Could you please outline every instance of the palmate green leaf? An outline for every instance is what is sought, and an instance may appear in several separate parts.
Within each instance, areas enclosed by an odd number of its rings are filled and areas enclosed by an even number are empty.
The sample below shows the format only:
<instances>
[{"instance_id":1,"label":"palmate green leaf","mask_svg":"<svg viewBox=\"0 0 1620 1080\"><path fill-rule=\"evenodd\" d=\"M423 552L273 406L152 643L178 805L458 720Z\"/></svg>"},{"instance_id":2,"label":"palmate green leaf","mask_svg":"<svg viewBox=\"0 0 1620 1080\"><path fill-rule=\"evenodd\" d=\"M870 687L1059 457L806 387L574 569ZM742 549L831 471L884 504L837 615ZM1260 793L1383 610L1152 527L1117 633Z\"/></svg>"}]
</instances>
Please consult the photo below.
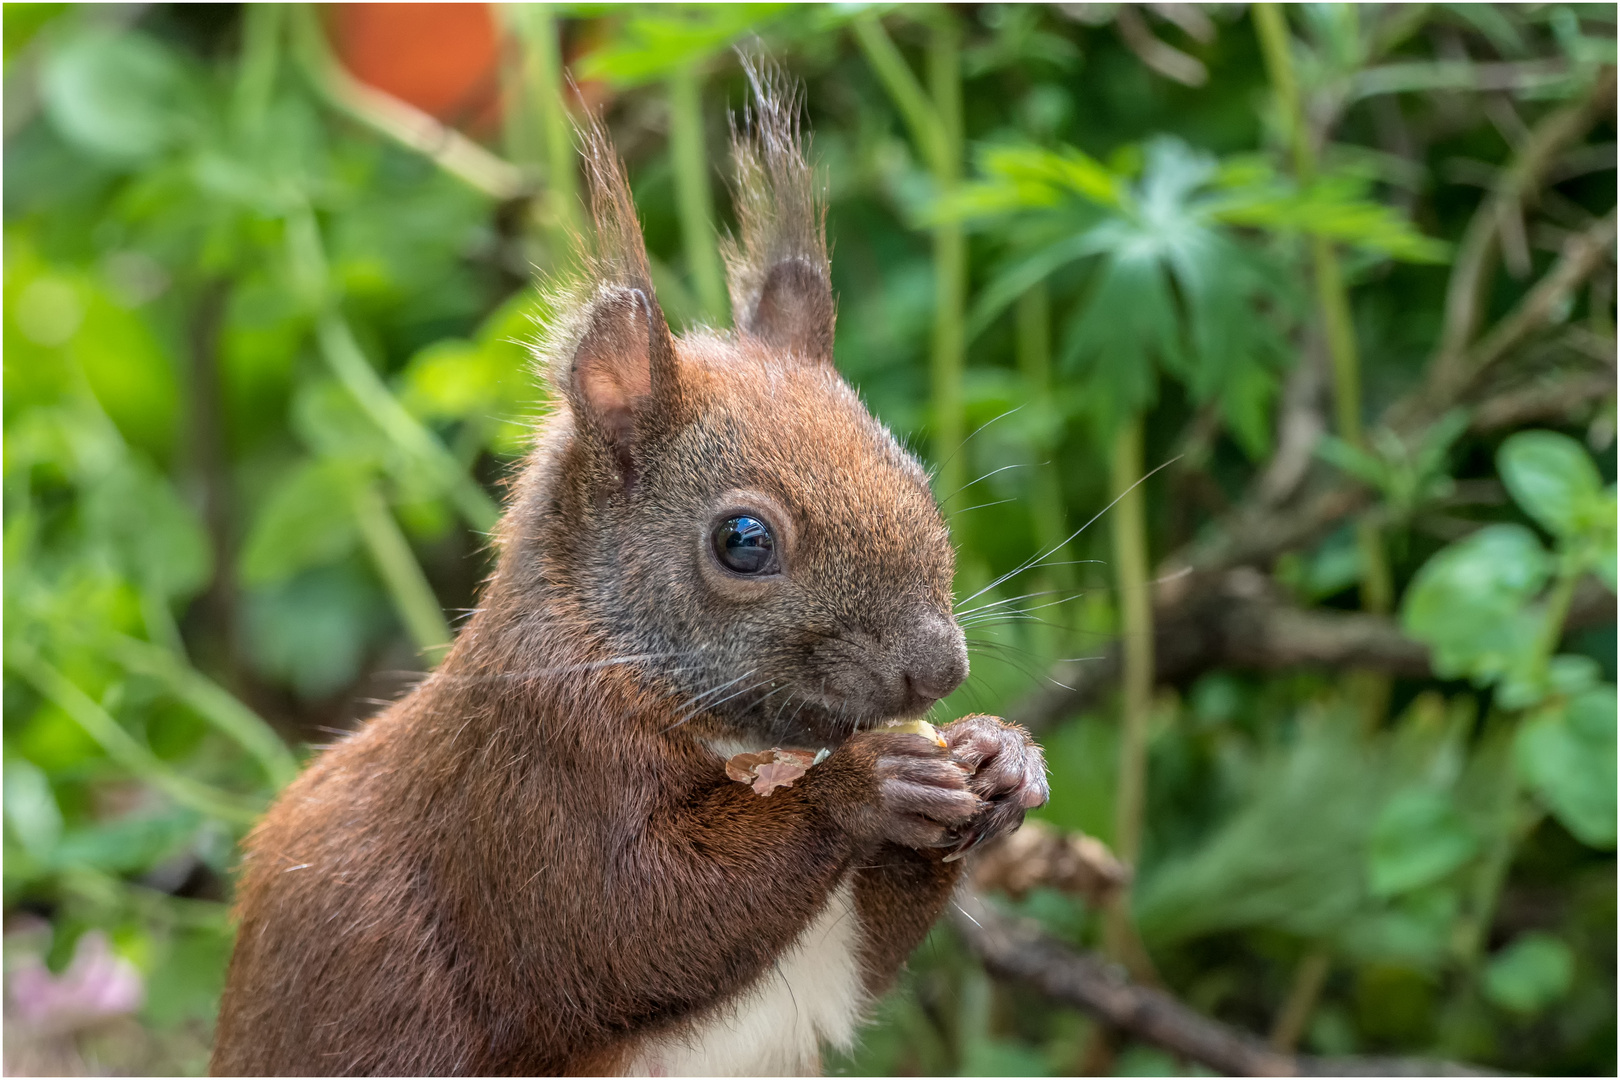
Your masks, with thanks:
<instances>
[{"instance_id":1,"label":"palmate green leaf","mask_svg":"<svg viewBox=\"0 0 1620 1080\"><path fill-rule=\"evenodd\" d=\"M1059 361L1087 382L1093 393L1093 411L1105 440L1119 423L1151 406L1157 395L1157 371L1168 357L1170 367L1184 367L1181 357L1180 316L1165 269L1155 257L1132 254L1108 258L1091 293L1070 319Z\"/></svg>"},{"instance_id":2,"label":"palmate green leaf","mask_svg":"<svg viewBox=\"0 0 1620 1080\"><path fill-rule=\"evenodd\" d=\"M1565 704L1550 705L1524 721L1516 737L1515 754L1520 771L1537 796L1575 837L1589 846L1608 849L1616 845L1617 782L1616 687L1602 685L1578 695Z\"/></svg>"},{"instance_id":3,"label":"palmate green leaf","mask_svg":"<svg viewBox=\"0 0 1620 1080\"><path fill-rule=\"evenodd\" d=\"M1532 931L1521 935L1494 956L1486 968L1482 984L1486 997L1494 1003L1513 1012L1528 1014L1539 1012L1566 996L1573 982L1574 956L1568 945L1557 937L1542 931Z\"/></svg>"},{"instance_id":4,"label":"palmate green leaf","mask_svg":"<svg viewBox=\"0 0 1620 1080\"><path fill-rule=\"evenodd\" d=\"M1488 526L1437 553L1419 570L1402 601L1402 626L1409 635L1430 645L1435 673L1442 678L1469 677L1482 686L1493 683L1527 662L1534 654L1541 630L1541 618L1527 607L1548 580L1552 559L1532 532L1519 525L1501 524Z\"/></svg>"},{"instance_id":5,"label":"palmate green leaf","mask_svg":"<svg viewBox=\"0 0 1620 1080\"><path fill-rule=\"evenodd\" d=\"M1108 235L1088 229L1081 229L1054 242L1017 261L998 273L980 293L967 319L966 328L967 340L972 341L1023 294L1061 268L1079 260L1101 253L1107 249Z\"/></svg>"},{"instance_id":6,"label":"palmate green leaf","mask_svg":"<svg viewBox=\"0 0 1620 1080\"><path fill-rule=\"evenodd\" d=\"M1497 455L1498 470L1507 489L1522 509L1554 536L1564 540L1603 528L1614 529L1613 505L1605 498L1601 478L1588 453L1575 440L1556 432L1539 430L1516 432L1504 442Z\"/></svg>"},{"instance_id":7,"label":"palmate green leaf","mask_svg":"<svg viewBox=\"0 0 1620 1080\"><path fill-rule=\"evenodd\" d=\"M1229 170L1225 177L1229 185L1209 208L1213 218L1227 224L1264 229L1273 233L1318 236L1408 262L1438 264L1449 260L1448 245L1421 234L1393 208L1368 196L1366 179L1356 175L1328 175L1303 190L1273 173L1246 168Z\"/></svg>"}]
</instances>

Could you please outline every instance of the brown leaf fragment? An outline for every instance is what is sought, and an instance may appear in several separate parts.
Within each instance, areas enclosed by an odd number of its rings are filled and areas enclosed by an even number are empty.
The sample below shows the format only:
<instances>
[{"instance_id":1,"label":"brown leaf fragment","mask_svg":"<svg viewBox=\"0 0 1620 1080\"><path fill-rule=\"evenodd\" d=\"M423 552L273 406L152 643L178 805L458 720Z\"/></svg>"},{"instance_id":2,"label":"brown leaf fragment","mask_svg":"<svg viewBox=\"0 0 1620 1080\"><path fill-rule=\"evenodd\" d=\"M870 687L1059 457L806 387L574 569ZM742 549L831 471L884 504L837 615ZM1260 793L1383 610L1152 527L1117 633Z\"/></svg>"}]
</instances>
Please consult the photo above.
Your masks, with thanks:
<instances>
[{"instance_id":1,"label":"brown leaf fragment","mask_svg":"<svg viewBox=\"0 0 1620 1080\"><path fill-rule=\"evenodd\" d=\"M1041 885L1083 897L1093 904L1107 904L1129 881L1132 873L1101 841L1079 832L1063 833L1039 821L1026 821L1021 828L985 850L974 867L974 881L979 888L1003 891L1016 898Z\"/></svg>"},{"instance_id":2,"label":"brown leaf fragment","mask_svg":"<svg viewBox=\"0 0 1620 1080\"><path fill-rule=\"evenodd\" d=\"M749 784L759 796L768 796L779 787L789 787L815 763L815 754L805 751L774 748L768 751L736 754L726 762L726 776L737 782Z\"/></svg>"}]
</instances>

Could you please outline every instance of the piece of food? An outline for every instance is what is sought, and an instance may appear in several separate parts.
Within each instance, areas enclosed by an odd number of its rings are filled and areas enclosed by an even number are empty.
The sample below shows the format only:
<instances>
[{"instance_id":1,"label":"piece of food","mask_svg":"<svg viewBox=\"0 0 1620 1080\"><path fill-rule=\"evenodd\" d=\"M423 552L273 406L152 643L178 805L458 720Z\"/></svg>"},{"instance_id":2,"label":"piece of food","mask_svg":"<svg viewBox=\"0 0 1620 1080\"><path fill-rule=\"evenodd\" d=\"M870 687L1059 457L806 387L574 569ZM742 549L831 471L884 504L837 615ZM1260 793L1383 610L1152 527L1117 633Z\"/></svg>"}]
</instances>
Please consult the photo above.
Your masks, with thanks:
<instances>
[{"instance_id":1,"label":"piece of food","mask_svg":"<svg viewBox=\"0 0 1620 1080\"><path fill-rule=\"evenodd\" d=\"M737 782L749 784L759 796L768 796L779 787L789 787L826 753L818 755L807 751L774 748L766 751L737 754L727 760L725 768L728 777Z\"/></svg>"},{"instance_id":2,"label":"piece of food","mask_svg":"<svg viewBox=\"0 0 1620 1080\"><path fill-rule=\"evenodd\" d=\"M898 733L917 734L929 739L942 748L947 746L947 742L936 728L926 720L918 719L909 721L904 721L886 725L876 730L885 732Z\"/></svg>"}]
</instances>

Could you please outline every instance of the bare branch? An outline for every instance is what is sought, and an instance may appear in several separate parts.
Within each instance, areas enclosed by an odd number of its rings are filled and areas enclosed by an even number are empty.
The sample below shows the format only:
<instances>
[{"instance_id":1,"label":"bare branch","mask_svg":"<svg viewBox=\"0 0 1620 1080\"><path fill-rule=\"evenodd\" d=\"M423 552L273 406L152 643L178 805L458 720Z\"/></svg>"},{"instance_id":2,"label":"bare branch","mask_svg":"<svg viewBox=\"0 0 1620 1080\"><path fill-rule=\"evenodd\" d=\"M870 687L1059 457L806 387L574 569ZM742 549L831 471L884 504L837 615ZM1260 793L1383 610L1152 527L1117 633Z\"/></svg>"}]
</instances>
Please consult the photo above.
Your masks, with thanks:
<instances>
[{"instance_id":1,"label":"bare branch","mask_svg":"<svg viewBox=\"0 0 1620 1080\"><path fill-rule=\"evenodd\" d=\"M1445 1061L1390 1058L1320 1058L1279 1053L1254 1036L1200 1014L1167 993L1131 983L1121 967L1058 942L1027 921L999 913L973 891L962 892L953 915L954 926L991 974L1028 984L1053 999L1076 1006L1112 1028L1229 1075L1266 1076L1493 1076L1487 1070Z\"/></svg>"},{"instance_id":2,"label":"bare branch","mask_svg":"<svg viewBox=\"0 0 1620 1080\"><path fill-rule=\"evenodd\" d=\"M1502 174L1495 191L1480 205L1463 236L1448 284L1442 337L1430 374L1432 382L1443 385L1456 379L1454 368L1461 364L1482 316L1498 235L1508 217L1518 215L1520 208L1542 184L1564 150L1583 135L1603 112L1614 107L1615 71L1609 67L1596 79L1585 98L1549 113L1534 128L1523 147Z\"/></svg>"},{"instance_id":3,"label":"bare branch","mask_svg":"<svg viewBox=\"0 0 1620 1080\"><path fill-rule=\"evenodd\" d=\"M1155 682L1182 681L1216 666L1265 671L1305 668L1370 669L1418 679L1432 675L1429 648L1407 637L1392 618L1360 612L1299 608L1288 601L1269 578L1253 568L1239 567L1221 574L1200 576L1197 585L1166 600L1162 585L1155 620ZM1008 719L1038 732L1091 705L1119 678L1119 650L1112 648L1095 659L1063 661L1054 667L1051 680L1009 709ZM1566 620L1566 628L1575 629L1613 620L1615 599L1595 577L1582 580Z\"/></svg>"}]
</instances>

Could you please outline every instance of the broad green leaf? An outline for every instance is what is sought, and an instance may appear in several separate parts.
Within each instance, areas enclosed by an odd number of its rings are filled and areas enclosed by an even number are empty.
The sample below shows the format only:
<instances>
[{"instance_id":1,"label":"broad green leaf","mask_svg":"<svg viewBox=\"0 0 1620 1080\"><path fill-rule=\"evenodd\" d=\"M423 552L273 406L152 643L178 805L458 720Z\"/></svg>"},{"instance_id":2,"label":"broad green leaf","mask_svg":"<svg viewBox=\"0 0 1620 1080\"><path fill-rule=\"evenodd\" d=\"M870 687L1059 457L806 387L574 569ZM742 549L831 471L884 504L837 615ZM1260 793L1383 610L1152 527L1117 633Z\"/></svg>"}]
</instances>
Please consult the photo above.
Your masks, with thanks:
<instances>
[{"instance_id":1,"label":"broad green leaf","mask_svg":"<svg viewBox=\"0 0 1620 1080\"><path fill-rule=\"evenodd\" d=\"M793 5L766 3L741 3L732 5L705 5L633 6L623 9L634 13L621 24L608 45L579 59L577 69L581 78L603 78L620 87L636 86L660 78L683 66L698 63L725 51L734 41L758 31L775 18L789 11Z\"/></svg>"},{"instance_id":2,"label":"broad green leaf","mask_svg":"<svg viewBox=\"0 0 1620 1080\"><path fill-rule=\"evenodd\" d=\"M48 777L38 766L24 758L7 756L4 763L3 800L6 826L32 856L42 861L49 861L63 830L63 817Z\"/></svg>"},{"instance_id":3,"label":"broad green leaf","mask_svg":"<svg viewBox=\"0 0 1620 1080\"><path fill-rule=\"evenodd\" d=\"M1519 432L1509 437L1502 445L1497 458L1499 473L1513 498L1526 513L1556 537L1567 538L1607 525L1613 528L1613 508L1605 501L1602 482L1589 454L1576 441L1560 433L1540 430Z\"/></svg>"},{"instance_id":4,"label":"broad green leaf","mask_svg":"<svg viewBox=\"0 0 1620 1080\"><path fill-rule=\"evenodd\" d=\"M354 551L358 538L352 500L357 485L363 482L365 467L335 459L305 461L288 472L266 498L244 544L239 569L245 585L267 585L288 580L307 568L332 564Z\"/></svg>"},{"instance_id":5,"label":"broad green leaf","mask_svg":"<svg viewBox=\"0 0 1620 1080\"><path fill-rule=\"evenodd\" d=\"M1487 997L1494 1003L1510 1011L1529 1014L1539 1012L1564 997L1570 990L1574 973L1574 956L1570 947L1557 937L1544 932L1532 931L1521 935L1492 957L1484 973L1483 988Z\"/></svg>"},{"instance_id":6,"label":"broad green leaf","mask_svg":"<svg viewBox=\"0 0 1620 1080\"><path fill-rule=\"evenodd\" d=\"M74 36L51 54L40 82L47 114L64 137L94 153L117 161L135 162L163 151L184 135L189 125L187 80L179 62L166 46L143 34L108 30Z\"/></svg>"},{"instance_id":7,"label":"broad green leaf","mask_svg":"<svg viewBox=\"0 0 1620 1080\"><path fill-rule=\"evenodd\" d=\"M1443 791L1419 788L1400 791L1381 810L1372 830L1367 857L1370 886L1374 896L1387 897L1418 889L1442 879L1471 858L1478 849L1478 841Z\"/></svg>"},{"instance_id":8,"label":"broad green leaf","mask_svg":"<svg viewBox=\"0 0 1620 1080\"><path fill-rule=\"evenodd\" d=\"M1533 533L1520 525L1502 524L1488 526L1437 553L1419 570L1402 601L1402 624L1408 634L1432 646L1434 671L1442 678L1470 677L1478 685L1488 685L1531 659L1541 632L1541 618L1527 607L1550 576L1550 557Z\"/></svg>"},{"instance_id":9,"label":"broad green leaf","mask_svg":"<svg viewBox=\"0 0 1620 1080\"><path fill-rule=\"evenodd\" d=\"M1616 759L1617 751L1615 686L1605 685L1581 694L1566 704L1547 707L1524 721L1517 736L1515 750L1518 766L1528 785L1566 828L1579 840L1592 847L1610 849L1616 844Z\"/></svg>"}]
</instances>

